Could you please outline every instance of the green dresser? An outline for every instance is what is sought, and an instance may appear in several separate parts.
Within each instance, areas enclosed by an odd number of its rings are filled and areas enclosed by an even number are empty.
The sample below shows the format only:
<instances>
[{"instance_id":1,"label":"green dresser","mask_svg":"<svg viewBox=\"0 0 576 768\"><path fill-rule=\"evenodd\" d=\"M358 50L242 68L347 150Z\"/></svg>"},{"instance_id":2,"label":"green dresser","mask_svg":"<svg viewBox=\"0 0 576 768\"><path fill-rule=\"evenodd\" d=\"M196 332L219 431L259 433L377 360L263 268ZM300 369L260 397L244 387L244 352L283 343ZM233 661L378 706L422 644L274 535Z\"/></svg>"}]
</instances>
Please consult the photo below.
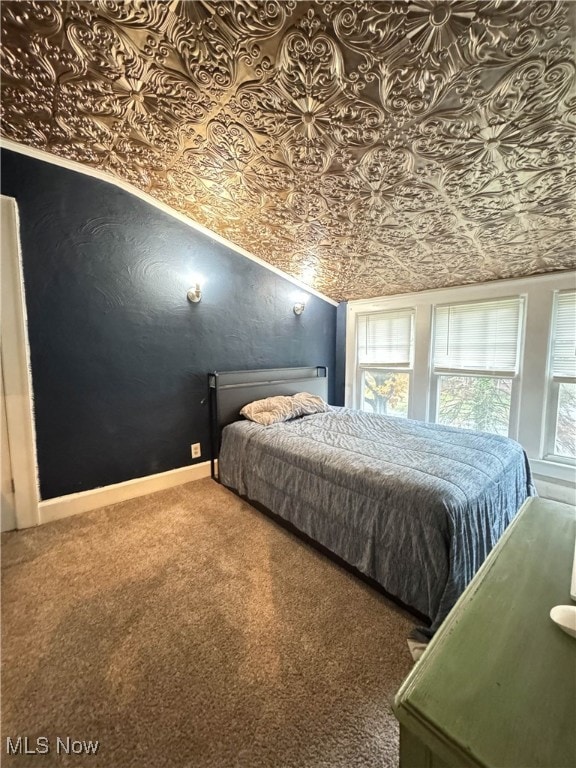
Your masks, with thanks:
<instances>
[{"instance_id":1,"label":"green dresser","mask_svg":"<svg viewBox=\"0 0 576 768\"><path fill-rule=\"evenodd\" d=\"M576 768L576 640L564 632L549 619L550 609L558 604L571 605L570 586L576 528L574 507L534 497L528 500L447 618L396 696L394 710L400 724L400 768Z\"/></svg>"}]
</instances>

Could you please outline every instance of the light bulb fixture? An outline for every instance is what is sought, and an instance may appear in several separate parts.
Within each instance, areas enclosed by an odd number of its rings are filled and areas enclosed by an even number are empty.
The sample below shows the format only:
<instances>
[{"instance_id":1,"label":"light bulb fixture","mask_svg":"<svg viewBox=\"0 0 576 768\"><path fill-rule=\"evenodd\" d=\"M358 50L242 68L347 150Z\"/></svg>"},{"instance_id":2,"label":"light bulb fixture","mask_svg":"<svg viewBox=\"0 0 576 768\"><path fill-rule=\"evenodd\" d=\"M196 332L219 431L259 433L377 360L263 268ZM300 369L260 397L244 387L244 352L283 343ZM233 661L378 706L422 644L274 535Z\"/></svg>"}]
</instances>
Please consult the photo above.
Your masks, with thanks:
<instances>
[{"instance_id":1,"label":"light bulb fixture","mask_svg":"<svg viewBox=\"0 0 576 768\"><path fill-rule=\"evenodd\" d=\"M294 314L298 316L302 314L304 311L306 306L304 301L299 301L294 304L293 309Z\"/></svg>"},{"instance_id":2,"label":"light bulb fixture","mask_svg":"<svg viewBox=\"0 0 576 768\"><path fill-rule=\"evenodd\" d=\"M197 303L201 301L202 295L200 283L196 282L194 288L190 288L187 293L187 299L192 303Z\"/></svg>"}]
</instances>

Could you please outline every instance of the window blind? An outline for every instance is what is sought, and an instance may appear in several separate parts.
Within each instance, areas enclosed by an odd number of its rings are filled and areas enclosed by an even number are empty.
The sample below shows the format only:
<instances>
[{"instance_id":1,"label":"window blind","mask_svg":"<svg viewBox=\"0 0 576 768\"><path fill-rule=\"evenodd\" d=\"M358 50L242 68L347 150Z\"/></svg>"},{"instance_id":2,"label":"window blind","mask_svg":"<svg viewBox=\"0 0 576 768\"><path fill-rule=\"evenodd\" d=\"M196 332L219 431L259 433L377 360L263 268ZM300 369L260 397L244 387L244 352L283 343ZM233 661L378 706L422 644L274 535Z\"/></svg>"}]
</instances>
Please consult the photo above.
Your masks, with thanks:
<instances>
[{"instance_id":1,"label":"window blind","mask_svg":"<svg viewBox=\"0 0 576 768\"><path fill-rule=\"evenodd\" d=\"M363 365L377 364L382 365L410 367L412 359L414 309L410 308L371 314L363 314L358 316L357 326L358 340L358 364Z\"/></svg>"},{"instance_id":2,"label":"window blind","mask_svg":"<svg viewBox=\"0 0 576 768\"><path fill-rule=\"evenodd\" d=\"M576 291L559 292L556 297L554 323L554 333L552 343L552 376L576 378Z\"/></svg>"},{"instance_id":3,"label":"window blind","mask_svg":"<svg viewBox=\"0 0 576 768\"><path fill-rule=\"evenodd\" d=\"M440 306L435 308L434 363L434 370L462 370L492 372L513 375L517 372L519 341L522 318L523 298L519 296L497 300Z\"/></svg>"}]
</instances>

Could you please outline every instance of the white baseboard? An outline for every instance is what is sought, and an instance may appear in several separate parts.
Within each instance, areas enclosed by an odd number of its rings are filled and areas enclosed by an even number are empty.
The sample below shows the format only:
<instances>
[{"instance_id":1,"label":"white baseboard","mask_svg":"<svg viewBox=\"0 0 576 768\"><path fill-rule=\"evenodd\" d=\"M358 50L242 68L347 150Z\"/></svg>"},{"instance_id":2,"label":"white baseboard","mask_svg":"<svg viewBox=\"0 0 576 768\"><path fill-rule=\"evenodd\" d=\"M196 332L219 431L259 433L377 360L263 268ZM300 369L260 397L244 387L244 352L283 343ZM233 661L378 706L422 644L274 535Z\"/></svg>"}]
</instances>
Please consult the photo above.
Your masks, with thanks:
<instances>
[{"instance_id":1,"label":"white baseboard","mask_svg":"<svg viewBox=\"0 0 576 768\"><path fill-rule=\"evenodd\" d=\"M204 478L210 477L210 462L204 462L188 466L91 490L50 499L39 503L39 520L41 524L113 504Z\"/></svg>"},{"instance_id":2,"label":"white baseboard","mask_svg":"<svg viewBox=\"0 0 576 768\"><path fill-rule=\"evenodd\" d=\"M534 481L539 495L543 498L548 499L572 505L576 505L576 489L574 485L550 478L545 479L534 475Z\"/></svg>"}]
</instances>

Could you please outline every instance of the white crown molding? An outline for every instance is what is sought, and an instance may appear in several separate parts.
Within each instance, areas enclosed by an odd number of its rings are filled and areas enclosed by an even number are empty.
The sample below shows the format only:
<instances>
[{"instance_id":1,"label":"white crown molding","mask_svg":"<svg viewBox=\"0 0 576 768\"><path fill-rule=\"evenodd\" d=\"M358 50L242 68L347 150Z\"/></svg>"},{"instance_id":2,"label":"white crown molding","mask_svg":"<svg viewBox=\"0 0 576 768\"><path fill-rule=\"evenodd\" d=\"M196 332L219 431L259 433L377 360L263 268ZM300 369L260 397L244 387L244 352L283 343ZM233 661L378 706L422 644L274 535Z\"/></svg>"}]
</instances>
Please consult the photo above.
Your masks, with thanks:
<instances>
[{"instance_id":1,"label":"white crown molding","mask_svg":"<svg viewBox=\"0 0 576 768\"><path fill-rule=\"evenodd\" d=\"M73 171L89 176L113 185L139 198L190 227L216 241L242 256L249 259L295 285L301 290L313 295L334 306L338 306L338 302L328 297L294 277L288 274L184 215L127 182L117 178L108 173L59 156L3 138L0 141L0 148L15 152Z\"/></svg>"},{"instance_id":2,"label":"white crown molding","mask_svg":"<svg viewBox=\"0 0 576 768\"><path fill-rule=\"evenodd\" d=\"M67 495L39 502L40 523L42 524L114 504L173 487L186 483L210 477L210 461L184 467L82 492Z\"/></svg>"}]
</instances>

